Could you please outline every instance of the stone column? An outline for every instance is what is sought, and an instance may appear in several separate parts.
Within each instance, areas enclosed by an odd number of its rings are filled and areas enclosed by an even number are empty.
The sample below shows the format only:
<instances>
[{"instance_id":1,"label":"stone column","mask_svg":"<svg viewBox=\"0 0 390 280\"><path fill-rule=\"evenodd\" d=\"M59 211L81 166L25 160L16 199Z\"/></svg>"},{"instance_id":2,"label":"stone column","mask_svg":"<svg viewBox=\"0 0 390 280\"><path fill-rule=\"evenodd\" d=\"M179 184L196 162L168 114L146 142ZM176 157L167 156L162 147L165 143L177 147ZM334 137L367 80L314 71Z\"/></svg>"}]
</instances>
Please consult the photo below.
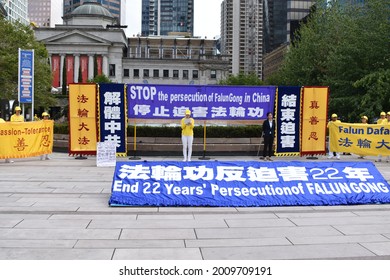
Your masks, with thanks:
<instances>
[{"instance_id":1,"label":"stone column","mask_svg":"<svg viewBox=\"0 0 390 280\"><path fill-rule=\"evenodd\" d=\"M88 63L88 79L93 79L94 77L94 56L92 55L88 55L89 60Z\"/></svg>"},{"instance_id":2,"label":"stone column","mask_svg":"<svg viewBox=\"0 0 390 280\"><path fill-rule=\"evenodd\" d=\"M106 76L108 77L108 59L107 55L103 55L102 58L103 56L102 61L102 73Z\"/></svg>"},{"instance_id":3,"label":"stone column","mask_svg":"<svg viewBox=\"0 0 390 280\"><path fill-rule=\"evenodd\" d=\"M60 86L62 86L63 82L63 74L65 59L65 54L60 54Z\"/></svg>"},{"instance_id":4,"label":"stone column","mask_svg":"<svg viewBox=\"0 0 390 280\"><path fill-rule=\"evenodd\" d=\"M74 54L74 61L75 59L74 66L74 83L78 83L80 81L78 80L79 78L80 59L80 54Z\"/></svg>"}]
</instances>

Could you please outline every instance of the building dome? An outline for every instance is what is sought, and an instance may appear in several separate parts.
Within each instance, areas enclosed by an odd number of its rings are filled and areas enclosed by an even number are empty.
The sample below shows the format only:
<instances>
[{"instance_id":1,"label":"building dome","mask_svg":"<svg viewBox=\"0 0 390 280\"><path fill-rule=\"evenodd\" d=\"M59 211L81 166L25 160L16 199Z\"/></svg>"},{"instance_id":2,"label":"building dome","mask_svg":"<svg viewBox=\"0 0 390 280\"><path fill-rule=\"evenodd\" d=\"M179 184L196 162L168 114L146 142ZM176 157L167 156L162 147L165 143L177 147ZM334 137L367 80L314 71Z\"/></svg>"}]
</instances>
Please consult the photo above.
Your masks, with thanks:
<instances>
[{"instance_id":1,"label":"building dome","mask_svg":"<svg viewBox=\"0 0 390 280\"><path fill-rule=\"evenodd\" d=\"M84 15L91 16L103 16L113 18L115 17L109 11L99 3L95 2L85 2L84 4L80 6L73 10L74 11L70 14L73 16L78 15L82 16L80 15L86 16Z\"/></svg>"}]
</instances>

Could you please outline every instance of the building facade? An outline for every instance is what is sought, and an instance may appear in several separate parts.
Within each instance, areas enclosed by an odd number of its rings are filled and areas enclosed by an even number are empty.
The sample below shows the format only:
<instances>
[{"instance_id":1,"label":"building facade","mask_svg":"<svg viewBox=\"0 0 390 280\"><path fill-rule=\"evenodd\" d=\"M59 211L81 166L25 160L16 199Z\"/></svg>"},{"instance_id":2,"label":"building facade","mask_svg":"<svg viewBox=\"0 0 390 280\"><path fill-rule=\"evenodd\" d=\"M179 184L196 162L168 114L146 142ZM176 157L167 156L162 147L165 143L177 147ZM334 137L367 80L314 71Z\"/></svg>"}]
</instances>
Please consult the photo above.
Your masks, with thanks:
<instances>
[{"instance_id":1,"label":"building facade","mask_svg":"<svg viewBox=\"0 0 390 280\"><path fill-rule=\"evenodd\" d=\"M264 0L264 31L263 48L264 52L263 61L263 80L267 79L273 74L277 72L283 62L284 56L288 50L290 43L294 40L295 32L300 28L301 24L305 23L315 1L309 0L299 0L301 1L291 0L287 1L281 0Z\"/></svg>"},{"instance_id":2,"label":"building facade","mask_svg":"<svg viewBox=\"0 0 390 280\"><path fill-rule=\"evenodd\" d=\"M228 56L231 63L231 69L230 73L236 75L241 72L246 73L255 73L260 79L262 76L263 36L263 0L224 0L221 5L221 53Z\"/></svg>"},{"instance_id":3,"label":"building facade","mask_svg":"<svg viewBox=\"0 0 390 280\"><path fill-rule=\"evenodd\" d=\"M53 27L57 24L62 23L63 6L61 1L55 0L28 0L28 15L30 22L39 27L49 27L47 26Z\"/></svg>"},{"instance_id":4,"label":"building facade","mask_svg":"<svg viewBox=\"0 0 390 280\"><path fill-rule=\"evenodd\" d=\"M216 48L216 40L167 36L156 37L138 37L126 38L124 31L120 28L105 28L116 20L108 10L97 3L87 3L77 8L68 16L64 17L64 24L55 27L35 28L35 35L37 39L45 44L49 54L53 77L53 88L60 88L63 84L76 83L84 83L102 73L115 83L185 84L217 84L220 79L226 78L229 67L229 62L219 55Z\"/></svg>"},{"instance_id":5,"label":"building facade","mask_svg":"<svg viewBox=\"0 0 390 280\"><path fill-rule=\"evenodd\" d=\"M270 53L281 45L291 42L294 36L294 32L299 28L300 22L303 19L310 13L311 8L315 1L311 0L264 0L264 24L263 28L264 38L264 53Z\"/></svg>"},{"instance_id":6,"label":"building facade","mask_svg":"<svg viewBox=\"0 0 390 280\"><path fill-rule=\"evenodd\" d=\"M7 13L2 3L0 1L0 16L1 18L5 18L7 14Z\"/></svg>"},{"instance_id":7,"label":"building facade","mask_svg":"<svg viewBox=\"0 0 390 280\"><path fill-rule=\"evenodd\" d=\"M63 16L68 16L78 7L84 4L85 3L92 2L96 2L100 4L108 10L116 19L116 24L123 24L125 23L126 1L127 0L97 0L93 1L89 0L63 0Z\"/></svg>"},{"instance_id":8,"label":"building facade","mask_svg":"<svg viewBox=\"0 0 390 280\"><path fill-rule=\"evenodd\" d=\"M267 79L279 70L283 62L285 55L287 52L289 48L289 44L286 43L279 46L279 47L275 49L271 52L264 54L263 61L263 80Z\"/></svg>"},{"instance_id":9,"label":"building facade","mask_svg":"<svg viewBox=\"0 0 390 280\"><path fill-rule=\"evenodd\" d=\"M142 17L141 34L142 36L163 35L168 35L173 32L176 33L186 33L191 36L193 34L194 0L142 0Z\"/></svg>"},{"instance_id":10,"label":"building facade","mask_svg":"<svg viewBox=\"0 0 390 280\"><path fill-rule=\"evenodd\" d=\"M6 19L12 22L19 21L23 24L29 25L28 12L28 0L0 0L1 3L6 12Z\"/></svg>"},{"instance_id":11,"label":"building facade","mask_svg":"<svg viewBox=\"0 0 390 280\"><path fill-rule=\"evenodd\" d=\"M127 83L173 84L197 84L201 85L210 84L217 84L219 80L226 78L229 72L230 65L228 59L218 54L216 43L218 42L213 39L188 38L171 36L153 36L151 37L134 37L128 39L128 51L127 56L123 61L123 66L124 70L123 77L123 81Z\"/></svg>"},{"instance_id":12,"label":"building facade","mask_svg":"<svg viewBox=\"0 0 390 280\"><path fill-rule=\"evenodd\" d=\"M49 53L53 77L53 87L61 87L64 83L68 84L70 83L87 82L88 79L93 79L96 75L103 74L110 78L114 82L122 83L122 61L123 55L127 47L127 40L124 31L119 28L109 29L105 27L116 22L116 18L105 8L97 3L87 3L77 8L69 15L64 17L64 25L55 25L55 28L35 28L35 35L38 41L42 41L45 45Z\"/></svg>"}]
</instances>

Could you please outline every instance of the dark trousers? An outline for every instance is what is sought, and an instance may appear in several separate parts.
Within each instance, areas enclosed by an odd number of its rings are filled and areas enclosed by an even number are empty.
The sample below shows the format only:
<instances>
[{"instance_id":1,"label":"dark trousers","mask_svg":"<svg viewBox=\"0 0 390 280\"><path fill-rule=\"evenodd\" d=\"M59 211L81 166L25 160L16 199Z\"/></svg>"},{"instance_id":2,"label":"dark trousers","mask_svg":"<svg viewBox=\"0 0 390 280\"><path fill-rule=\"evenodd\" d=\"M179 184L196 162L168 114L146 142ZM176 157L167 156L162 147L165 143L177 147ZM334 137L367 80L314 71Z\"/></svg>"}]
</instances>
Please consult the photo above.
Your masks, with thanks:
<instances>
[{"instance_id":1,"label":"dark trousers","mask_svg":"<svg viewBox=\"0 0 390 280\"><path fill-rule=\"evenodd\" d=\"M263 157L269 156L270 157L272 156L273 152L273 145L274 137L270 136L264 136L264 144Z\"/></svg>"}]
</instances>

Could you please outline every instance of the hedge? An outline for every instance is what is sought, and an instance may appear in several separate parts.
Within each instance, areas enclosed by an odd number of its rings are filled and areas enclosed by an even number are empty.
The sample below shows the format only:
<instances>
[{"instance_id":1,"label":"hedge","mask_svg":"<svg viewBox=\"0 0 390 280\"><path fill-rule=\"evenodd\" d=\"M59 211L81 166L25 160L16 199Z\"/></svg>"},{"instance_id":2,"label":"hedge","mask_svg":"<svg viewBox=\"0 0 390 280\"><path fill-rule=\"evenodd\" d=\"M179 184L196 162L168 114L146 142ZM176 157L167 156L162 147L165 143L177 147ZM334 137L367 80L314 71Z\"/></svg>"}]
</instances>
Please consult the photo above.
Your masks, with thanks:
<instances>
[{"instance_id":1,"label":"hedge","mask_svg":"<svg viewBox=\"0 0 390 280\"><path fill-rule=\"evenodd\" d=\"M248 125L244 126L210 126L206 127L206 134L208 138L248 138L259 137L261 136L262 128L260 125ZM137 137L179 137L181 134L181 129L179 126L175 127L162 126L137 126L136 131ZM60 124L55 123L54 128L54 134L69 134L68 124L64 123ZM204 126L194 126L194 137L203 137L204 130ZM128 126L127 135L129 137L134 137L134 126L130 125Z\"/></svg>"}]
</instances>

